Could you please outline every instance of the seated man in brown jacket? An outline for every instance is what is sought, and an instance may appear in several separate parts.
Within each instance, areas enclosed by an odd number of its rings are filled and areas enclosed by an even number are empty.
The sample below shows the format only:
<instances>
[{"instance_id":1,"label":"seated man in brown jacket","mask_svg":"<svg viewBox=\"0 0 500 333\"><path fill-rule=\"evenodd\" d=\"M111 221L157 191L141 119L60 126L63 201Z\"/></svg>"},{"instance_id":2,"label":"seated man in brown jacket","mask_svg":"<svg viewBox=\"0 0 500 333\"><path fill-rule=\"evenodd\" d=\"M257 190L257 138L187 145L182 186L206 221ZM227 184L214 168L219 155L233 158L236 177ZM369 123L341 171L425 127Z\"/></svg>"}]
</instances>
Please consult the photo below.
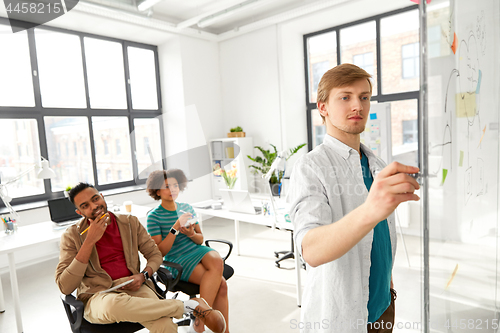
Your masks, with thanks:
<instances>
[{"instance_id":1,"label":"seated man in brown jacket","mask_svg":"<svg viewBox=\"0 0 500 333\"><path fill-rule=\"evenodd\" d=\"M136 217L129 215L114 214L107 211L107 205L102 195L90 184L80 183L70 191L70 199L76 207L76 212L83 216L82 220L67 229L61 238L59 263L56 269L56 282L62 294L70 294L77 288L77 296L85 305L84 318L92 323L105 324L124 321L140 323L152 332L165 333L177 332L177 325L173 323L172 317L181 318L184 313L192 313L214 332L224 332L226 324L222 315L219 311L211 309L203 299L197 298L184 302L172 299L165 300L159 299L149 278L160 266L163 260L162 255L155 243ZM104 293L99 292L128 280L133 280L129 284L112 292ZM146 267L141 271L138 250L142 253L147 261Z\"/></svg>"}]
</instances>

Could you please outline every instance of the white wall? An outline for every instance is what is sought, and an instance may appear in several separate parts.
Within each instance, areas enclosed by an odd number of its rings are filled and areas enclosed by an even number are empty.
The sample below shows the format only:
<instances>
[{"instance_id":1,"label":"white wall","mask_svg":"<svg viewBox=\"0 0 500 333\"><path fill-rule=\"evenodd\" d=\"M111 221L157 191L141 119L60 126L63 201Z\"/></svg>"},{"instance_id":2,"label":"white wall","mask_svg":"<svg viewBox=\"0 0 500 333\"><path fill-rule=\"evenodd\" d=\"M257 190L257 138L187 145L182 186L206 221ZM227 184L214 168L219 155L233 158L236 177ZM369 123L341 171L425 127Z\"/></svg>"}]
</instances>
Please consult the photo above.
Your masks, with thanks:
<instances>
[{"instance_id":1,"label":"white wall","mask_svg":"<svg viewBox=\"0 0 500 333\"><path fill-rule=\"evenodd\" d=\"M206 145L208 140L221 136L224 132L221 120L222 114L219 63L219 52L217 43L181 36L170 39L167 43L160 45L158 49L161 73L161 86L165 131L167 156L171 156L186 150ZM211 199L211 189L210 174L203 177L194 179L179 199L183 201L192 202Z\"/></svg>"}]
</instances>

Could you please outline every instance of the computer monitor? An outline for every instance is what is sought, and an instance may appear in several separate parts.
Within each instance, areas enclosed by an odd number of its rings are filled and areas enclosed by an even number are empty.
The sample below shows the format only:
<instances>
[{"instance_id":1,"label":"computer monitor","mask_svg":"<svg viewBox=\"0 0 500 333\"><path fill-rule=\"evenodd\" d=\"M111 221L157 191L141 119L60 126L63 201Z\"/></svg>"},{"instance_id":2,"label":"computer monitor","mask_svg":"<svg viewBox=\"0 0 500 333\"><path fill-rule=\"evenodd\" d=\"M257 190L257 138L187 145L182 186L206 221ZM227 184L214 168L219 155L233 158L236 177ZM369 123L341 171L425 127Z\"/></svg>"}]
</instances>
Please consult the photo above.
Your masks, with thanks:
<instances>
[{"instance_id":1,"label":"computer monitor","mask_svg":"<svg viewBox=\"0 0 500 333\"><path fill-rule=\"evenodd\" d=\"M73 203L67 198L59 198L61 199L48 200L48 205L51 218L52 221L58 224L60 224L75 221L81 218L81 216L75 212L75 207Z\"/></svg>"}]
</instances>

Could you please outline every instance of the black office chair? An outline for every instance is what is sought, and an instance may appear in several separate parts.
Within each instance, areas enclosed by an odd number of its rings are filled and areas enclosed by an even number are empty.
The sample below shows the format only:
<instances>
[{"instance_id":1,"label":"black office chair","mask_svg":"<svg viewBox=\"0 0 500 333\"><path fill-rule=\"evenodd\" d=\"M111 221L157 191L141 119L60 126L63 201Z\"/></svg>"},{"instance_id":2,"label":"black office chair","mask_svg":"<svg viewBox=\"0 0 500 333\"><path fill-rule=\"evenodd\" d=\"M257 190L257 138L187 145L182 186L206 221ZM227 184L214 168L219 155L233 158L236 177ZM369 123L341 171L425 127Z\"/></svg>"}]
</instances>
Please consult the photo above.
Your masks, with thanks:
<instances>
[{"instance_id":1,"label":"black office chair","mask_svg":"<svg viewBox=\"0 0 500 333\"><path fill-rule=\"evenodd\" d=\"M132 333L140 330L144 328L140 323L124 322L109 324L93 324L89 322L83 317L84 311L84 305L82 301L77 300L73 294L68 295L61 295L62 302L68 318L72 333ZM156 286L157 282L162 282L161 277L165 275L168 270L164 268L160 268L159 271L164 271L152 278Z\"/></svg>"},{"instance_id":2,"label":"black office chair","mask_svg":"<svg viewBox=\"0 0 500 333\"><path fill-rule=\"evenodd\" d=\"M182 292L192 298L196 297L200 292L199 285L192 283L180 280L183 269L181 265L168 261L164 261L163 266L174 268L178 273L174 280L173 275L169 270L164 269L156 273L161 277L153 280L157 292L164 297L166 296L167 292ZM234 269L225 263L226 259L230 256L233 246L231 242L223 240L206 240L205 245L209 247L211 242L221 243L228 245L229 249L226 255L222 257L224 264L223 277L227 280L234 275ZM179 326L189 326L191 320L195 320L191 314L191 317L187 317L175 322ZM163 288L159 286L157 282L163 283Z\"/></svg>"},{"instance_id":3,"label":"black office chair","mask_svg":"<svg viewBox=\"0 0 500 333\"><path fill-rule=\"evenodd\" d=\"M132 333L145 328L138 323L124 322L109 324L92 324L83 318L84 308L84 304L80 301L76 299L74 295L70 294L71 295L61 295L61 298L70 323L72 333Z\"/></svg>"},{"instance_id":4,"label":"black office chair","mask_svg":"<svg viewBox=\"0 0 500 333\"><path fill-rule=\"evenodd\" d=\"M93 324L89 322L83 317L84 309L84 303L76 299L74 295L61 295L62 302L70 323L72 333L132 333L145 328L138 323L128 322L124 322L109 324ZM175 263L164 261L163 265L174 268L179 272L174 280L172 273L164 267L160 267L157 272L153 273L152 281L157 291L164 299L168 291L175 292L183 292L192 298L199 294L199 285L179 280L182 273L182 266ZM210 247L210 242L216 242L225 244L230 247L226 256L222 258L224 262L231 254L233 246L232 243L224 240L206 240L205 244ZM223 276L227 280L235 273L232 267L224 263L224 269ZM178 321L173 320L179 326L190 326L190 321L195 318L186 317Z\"/></svg>"},{"instance_id":5,"label":"black office chair","mask_svg":"<svg viewBox=\"0 0 500 333\"><path fill-rule=\"evenodd\" d=\"M281 264L280 264L283 260L290 259L295 259L295 249L293 235L293 231L291 231L291 250L289 251L275 251L274 253L276 258L279 258L275 262L276 267L281 268ZM300 263L302 268L305 270L306 268L305 262L303 261L301 257L299 257Z\"/></svg>"},{"instance_id":6,"label":"black office chair","mask_svg":"<svg viewBox=\"0 0 500 333\"><path fill-rule=\"evenodd\" d=\"M294 248L293 231L290 232L291 236L291 250L289 251L275 251L274 253L276 258L279 258L275 262L276 267L281 268L280 266L280 262L287 259L295 259ZM281 254L281 258L280 256Z\"/></svg>"}]
</instances>

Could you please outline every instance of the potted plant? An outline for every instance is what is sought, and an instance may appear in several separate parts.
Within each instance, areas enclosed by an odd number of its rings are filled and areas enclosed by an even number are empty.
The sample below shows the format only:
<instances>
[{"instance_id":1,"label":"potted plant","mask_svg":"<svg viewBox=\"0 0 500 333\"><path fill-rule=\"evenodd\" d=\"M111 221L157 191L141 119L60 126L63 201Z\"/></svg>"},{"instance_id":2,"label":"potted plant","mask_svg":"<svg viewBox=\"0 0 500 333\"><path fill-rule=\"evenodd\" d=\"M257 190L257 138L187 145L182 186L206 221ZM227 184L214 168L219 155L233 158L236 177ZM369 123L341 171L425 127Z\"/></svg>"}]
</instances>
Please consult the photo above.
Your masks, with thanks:
<instances>
[{"instance_id":1,"label":"potted plant","mask_svg":"<svg viewBox=\"0 0 500 333\"><path fill-rule=\"evenodd\" d=\"M68 198L69 198L69 192L72 188L73 187L68 185L65 189L64 192L64 196Z\"/></svg>"},{"instance_id":2,"label":"potted plant","mask_svg":"<svg viewBox=\"0 0 500 333\"><path fill-rule=\"evenodd\" d=\"M239 126L235 127L230 129L230 133L227 134L228 137L245 137L245 133L241 127Z\"/></svg>"},{"instance_id":3,"label":"potted plant","mask_svg":"<svg viewBox=\"0 0 500 333\"><path fill-rule=\"evenodd\" d=\"M257 149L262 153L262 157L260 156L252 157L249 155L246 156L251 160L257 164L248 166L254 169L253 172L255 174L259 174L265 175L270 169L278 154L276 146L269 144L273 147L274 152L265 149L260 146L253 147ZM284 170L279 170L274 172L269 181L272 191L273 195L279 195L279 185L284 175ZM287 155L285 160L287 160L296 153L307 144L305 143L290 149Z\"/></svg>"}]
</instances>

